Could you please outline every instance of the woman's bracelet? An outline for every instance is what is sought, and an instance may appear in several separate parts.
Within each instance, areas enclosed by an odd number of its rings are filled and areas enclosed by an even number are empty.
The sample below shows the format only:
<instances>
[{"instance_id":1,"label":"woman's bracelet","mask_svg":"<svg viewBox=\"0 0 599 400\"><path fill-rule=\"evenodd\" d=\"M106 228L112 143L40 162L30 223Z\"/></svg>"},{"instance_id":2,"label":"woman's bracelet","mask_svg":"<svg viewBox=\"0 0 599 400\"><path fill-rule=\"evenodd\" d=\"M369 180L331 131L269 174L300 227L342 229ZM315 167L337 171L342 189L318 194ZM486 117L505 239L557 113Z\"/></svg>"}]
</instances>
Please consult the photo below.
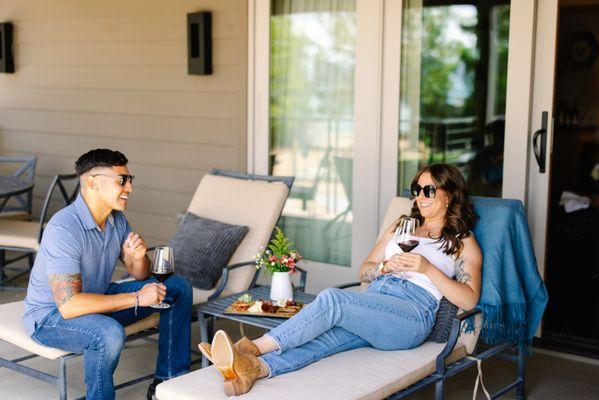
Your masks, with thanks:
<instances>
[{"instance_id":1,"label":"woman's bracelet","mask_svg":"<svg viewBox=\"0 0 599 400\"><path fill-rule=\"evenodd\" d=\"M379 277L382 274L380 266L382 263L377 266L374 266L365 271L362 275L360 281L367 283L369 283L373 281Z\"/></svg>"}]
</instances>

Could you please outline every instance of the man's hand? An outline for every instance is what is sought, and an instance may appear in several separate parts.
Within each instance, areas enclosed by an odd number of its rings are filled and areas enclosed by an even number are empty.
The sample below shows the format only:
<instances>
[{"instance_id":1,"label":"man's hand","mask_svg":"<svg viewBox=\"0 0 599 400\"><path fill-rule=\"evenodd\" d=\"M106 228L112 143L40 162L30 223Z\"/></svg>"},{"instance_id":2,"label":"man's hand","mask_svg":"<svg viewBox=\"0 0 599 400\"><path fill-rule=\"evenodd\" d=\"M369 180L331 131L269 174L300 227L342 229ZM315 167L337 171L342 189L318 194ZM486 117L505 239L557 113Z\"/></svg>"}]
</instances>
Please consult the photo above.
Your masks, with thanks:
<instances>
[{"instance_id":1,"label":"man's hand","mask_svg":"<svg viewBox=\"0 0 599 400\"><path fill-rule=\"evenodd\" d=\"M139 292L139 305L145 307L155 304L160 303L164 298L166 294L166 288L163 284L159 283L150 283L143 286L143 287Z\"/></svg>"},{"instance_id":2,"label":"man's hand","mask_svg":"<svg viewBox=\"0 0 599 400\"><path fill-rule=\"evenodd\" d=\"M124 260L129 259L135 262L143 261L147 251L147 246L145 242L141 236L136 233L131 232L127 237L123 245L122 252Z\"/></svg>"}]
</instances>

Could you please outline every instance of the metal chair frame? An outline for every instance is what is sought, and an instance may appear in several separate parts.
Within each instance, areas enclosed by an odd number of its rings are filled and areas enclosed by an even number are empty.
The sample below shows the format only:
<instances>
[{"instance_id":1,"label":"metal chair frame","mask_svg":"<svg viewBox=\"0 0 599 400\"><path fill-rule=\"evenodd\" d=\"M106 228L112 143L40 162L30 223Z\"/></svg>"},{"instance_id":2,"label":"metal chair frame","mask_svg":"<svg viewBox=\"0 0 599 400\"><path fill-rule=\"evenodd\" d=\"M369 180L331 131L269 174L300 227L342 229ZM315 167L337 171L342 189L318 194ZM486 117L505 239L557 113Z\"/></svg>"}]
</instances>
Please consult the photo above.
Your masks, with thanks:
<instances>
[{"instance_id":1,"label":"metal chair frame","mask_svg":"<svg viewBox=\"0 0 599 400\"><path fill-rule=\"evenodd\" d=\"M436 359L436 365L435 372L408 387L397 392L387 398L387 400L394 400L405 399L417 392L432 385L435 387L434 400L444 400L445 383L448 378L461 372L477 364L476 360L469 358L462 358L447 365L447 359L456 346L464 321L482 312L478 308L457 314L452 321L451 330L447 343ZM475 350L471 356L484 361L494 356L517 363L517 375L516 379L491 395L491 399L496 399L516 388L516 400L525 400L525 367L526 363L524 350L516 343L505 343L493 345L479 352L480 338L476 345ZM360 281L336 286L337 288L344 289L361 285Z\"/></svg>"},{"instance_id":2,"label":"metal chair frame","mask_svg":"<svg viewBox=\"0 0 599 400\"><path fill-rule=\"evenodd\" d=\"M434 400L444 400L444 393L445 383L448 378L459 373L472 366L477 366L477 361L470 358L463 358L450 364L446 365L447 358L455 348L461 329L461 323L470 317L480 313L480 310L475 309L458 314L452 322L452 327L450 337L446 345L442 351L437 357L436 362L436 369L434 373L410 386L387 398L390 400L395 400L408 398L412 394L433 384L435 388ZM516 379L497 391L491 394L491 399L497 399L516 388L516 400L525 400L525 366L526 362L524 350L516 343L505 343L494 345L481 352L475 351L471 356L484 361L494 356L503 359L517 363L517 374Z\"/></svg>"},{"instance_id":3,"label":"metal chair frame","mask_svg":"<svg viewBox=\"0 0 599 400\"><path fill-rule=\"evenodd\" d=\"M59 400L67 400L67 375L66 371L67 366L66 362L71 359L82 355L82 353L70 353L57 358L58 366L58 375L53 375L33 368L25 365L19 364L24 361L38 357L41 357L36 354L31 354L12 360L8 360L0 357L0 367L4 367L17 372L57 386L59 393ZM155 341L149 337L157 332L154 330L147 330L128 336L125 343L140 339ZM141 382L153 378L154 374L152 373L114 386L118 390ZM75 400L83 400L87 397L83 396ZM200 352L192 352L198 354Z\"/></svg>"},{"instance_id":4,"label":"metal chair frame","mask_svg":"<svg viewBox=\"0 0 599 400\"><path fill-rule=\"evenodd\" d=\"M31 218L32 210L32 189L28 189L25 193L18 193L13 196L4 198L0 206L0 210L9 212L18 211L25 211ZM10 175L13 177L20 178L25 177L28 181L33 181L35 176L35 170L37 162L37 156L32 156L15 157L9 156L0 156L0 163L22 163L24 164ZM20 206L16 207L11 207L5 208L6 203L8 202L10 198L15 198Z\"/></svg>"}]
</instances>

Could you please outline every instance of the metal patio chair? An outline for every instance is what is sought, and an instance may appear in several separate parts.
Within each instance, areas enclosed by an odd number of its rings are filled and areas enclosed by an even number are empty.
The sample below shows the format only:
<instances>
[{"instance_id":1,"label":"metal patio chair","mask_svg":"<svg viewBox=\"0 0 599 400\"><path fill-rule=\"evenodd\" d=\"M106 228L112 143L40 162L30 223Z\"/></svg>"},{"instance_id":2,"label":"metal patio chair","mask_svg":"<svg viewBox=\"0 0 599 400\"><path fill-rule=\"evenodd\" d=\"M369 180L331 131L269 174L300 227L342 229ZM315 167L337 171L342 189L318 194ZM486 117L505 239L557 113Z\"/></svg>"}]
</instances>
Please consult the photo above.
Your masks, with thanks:
<instances>
[{"instance_id":1,"label":"metal patio chair","mask_svg":"<svg viewBox=\"0 0 599 400\"><path fill-rule=\"evenodd\" d=\"M56 175L53 179L46 194L39 220L35 221L27 221L11 219L0 219L0 289L25 290L24 288L17 288L13 286L5 286L29 272L33 265L34 254L38 251L45 225L49 217L49 210L53 196L57 188L64 206L70 204L76 197L79 190L79 185L78 181L74 185L67 182L77 179L77 175L73 174L67 175ZM8 277L5 272L8 265L25 258L29 258L29 268L15 275ZM6 251L18 252L22 254L11 259L6 259ZM74 186L70 190L68 186Z\"/></svg>"},{"instance_id":2,"label":"metal patio chair","mask_svg":"<svg viewBox=\"0 0 599 400\"><path fill-rule=\"evenodd\" d=\"M5 198L2 203L1 209L0 218L5 218L22 219L31 220L32 208L33 186L31 189L19 194ZM3 167L16 165L19 167L10 174L10 178L15 178L33 183L35 175L35 171L37 162L37 156L0 156L0 163ZM8 205L10 199L16 200Z\"/></svg>"},{"instance_id":3,"label":"metal patio chair","mask_svg":"<svg viewBox=\"0 0 599 400\"><path fill-rule=\"evenodd\" d=\"M289 196L291 198L296 198L301 200L302 204L302 210L307 210L309 200L310 201L314 201L319 184L325 179L331 164L330 159L331 152L328 148L322 157L319 163L314 176L307 186L300 186L296 185L291 192Z\"/></svg>"}]
</instances>

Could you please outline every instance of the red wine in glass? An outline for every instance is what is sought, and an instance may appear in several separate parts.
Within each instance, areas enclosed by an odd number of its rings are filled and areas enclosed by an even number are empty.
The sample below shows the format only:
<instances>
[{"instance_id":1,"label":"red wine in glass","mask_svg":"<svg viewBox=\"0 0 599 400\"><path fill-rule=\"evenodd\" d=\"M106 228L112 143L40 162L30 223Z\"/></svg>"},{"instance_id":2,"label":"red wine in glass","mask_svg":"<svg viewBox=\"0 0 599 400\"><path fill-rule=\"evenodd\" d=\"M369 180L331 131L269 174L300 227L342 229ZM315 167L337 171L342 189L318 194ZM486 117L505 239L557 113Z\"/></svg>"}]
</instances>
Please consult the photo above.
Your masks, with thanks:
<instances>
[{"instance_id":1,"label":"red wine in glass","mask_svg":"<svg viewBox=\"0 0 599 400\"><path fill-rule=\"evenodd\" d=\"M416 235L416 230L419 225L418 219L405 217L400 220L400 223L395 233L395 241L402 250L404 252L409 252L419 245L419 241Z\"/></svg>"},{"instance_id":2,"label":"red wine in glass","mask_svg":"<svg viewBox=\"0 0 599 400\"><path fill-rule=\"evenodd\" d=\"M163 247L157 247L155 250L154 259L151 268L152 275L161 283L167 280L174 272L174 261L172 248L165 246ZM167 303L162 302L150 305L150 307L163 309L171 306Z\"/></svg>"},{"instance_id":3,"label":"red wine in glass","mask_svg":"<svg viewBox=\"0 0 599 400\"><path fill-rule=\"evenodd\" d=\"M419 245L419 241L417 240L408 240L405 242L401 242L397 243L400 248L401 248L403 252L409 252Z\"/></svg>"},{"instance_id":4,"label":"red wine in glass","mask_svg":"<svg viewBox=\"0 0 599 400\"><path fill-rule=\"evenodd\" d=\"M162 273L154 272L153 275L157 280L161 283L165 282L173 273L173 272Z\"/></svg>"}]
</instances>

